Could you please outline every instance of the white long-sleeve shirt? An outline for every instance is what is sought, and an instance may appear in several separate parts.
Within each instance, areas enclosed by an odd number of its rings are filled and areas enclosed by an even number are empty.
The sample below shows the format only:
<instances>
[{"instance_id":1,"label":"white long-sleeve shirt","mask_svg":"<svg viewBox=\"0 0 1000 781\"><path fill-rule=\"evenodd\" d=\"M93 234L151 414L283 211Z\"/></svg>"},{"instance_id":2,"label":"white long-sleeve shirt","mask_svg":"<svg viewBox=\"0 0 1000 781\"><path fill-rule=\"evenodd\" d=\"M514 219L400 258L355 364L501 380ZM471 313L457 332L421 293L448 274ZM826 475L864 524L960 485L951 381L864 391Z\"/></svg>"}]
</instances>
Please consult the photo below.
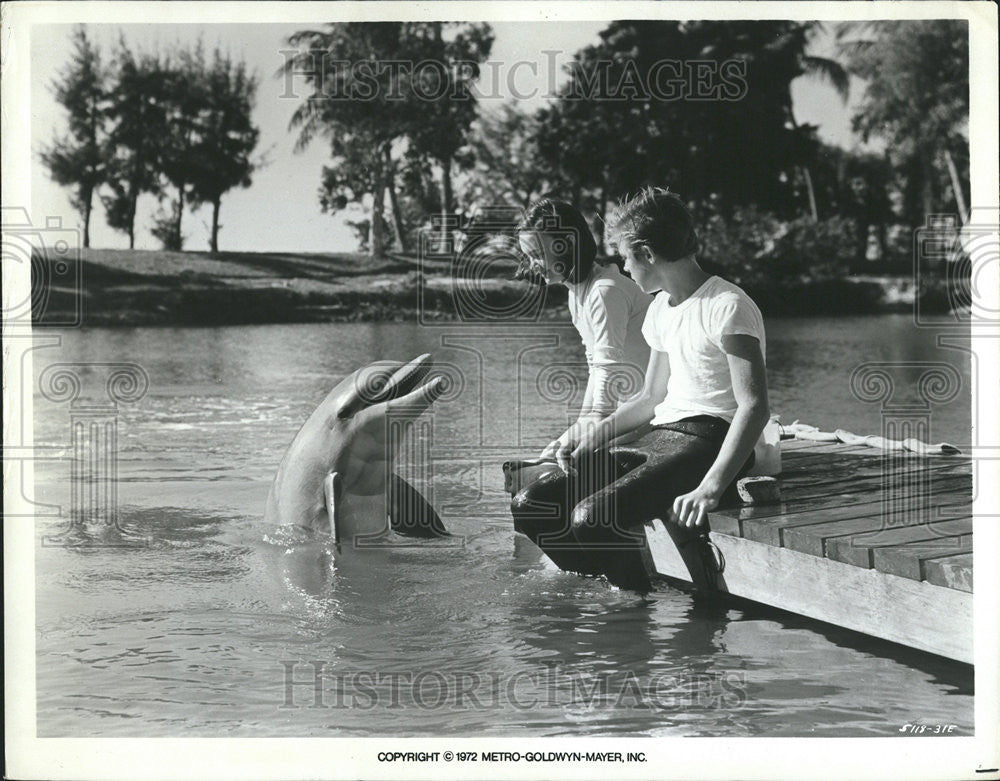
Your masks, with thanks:
<instances>
[{"instance_id":1,"label":"white long-sleeve shirt","mask_svg":"<svg viewBox=\"0 0 1000 781\"><path fill-rule=\"evenodd\" d=\"M642 291L633 280L623 275L615 265L595 266L587 283L569 289L569 306L572 320L580 335L585 348L592 392L588 409L581 410L581 415L592 412L605 416L612 413L621 403L640 390L648 361L649 347L642 333L642 326L652 297Z\"/></svg>"}]
</instances>

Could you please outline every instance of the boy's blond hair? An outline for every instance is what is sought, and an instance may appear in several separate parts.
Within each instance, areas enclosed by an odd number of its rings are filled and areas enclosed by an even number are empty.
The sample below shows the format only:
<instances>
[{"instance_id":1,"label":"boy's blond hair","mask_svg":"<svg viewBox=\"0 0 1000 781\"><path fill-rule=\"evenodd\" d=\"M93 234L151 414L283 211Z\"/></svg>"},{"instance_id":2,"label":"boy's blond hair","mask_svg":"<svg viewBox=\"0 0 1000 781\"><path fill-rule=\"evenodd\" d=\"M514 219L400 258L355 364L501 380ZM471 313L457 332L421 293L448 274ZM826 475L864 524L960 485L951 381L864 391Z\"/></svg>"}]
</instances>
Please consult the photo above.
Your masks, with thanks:
<instances>
[{"instance_id":1,"label":"boy's blond hair","mask_svg":"<svg viewBox=\"0 0 1000 781\"><path fill-rule=\"evenodd\" d=\"M672 261L694 254L698 247L693 217L678 195L666 188L649 186L630 196L625 196L614 209L606 224L606 241L617 249L627 245L645 244L662 259Z\"/></svg>"}]
</instances>

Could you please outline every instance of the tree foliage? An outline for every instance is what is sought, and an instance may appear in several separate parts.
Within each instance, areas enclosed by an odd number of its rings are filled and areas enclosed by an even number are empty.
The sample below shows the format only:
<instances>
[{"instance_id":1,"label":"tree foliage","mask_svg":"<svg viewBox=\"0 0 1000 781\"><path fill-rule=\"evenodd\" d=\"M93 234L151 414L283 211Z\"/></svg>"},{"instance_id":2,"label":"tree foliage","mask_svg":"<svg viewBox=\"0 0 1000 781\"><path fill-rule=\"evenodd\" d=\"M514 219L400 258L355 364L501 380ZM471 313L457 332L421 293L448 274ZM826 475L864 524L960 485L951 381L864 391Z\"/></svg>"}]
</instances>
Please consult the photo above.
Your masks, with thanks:
<instances>
[{"instance_id":1,"label":"tree foliage","mask_svg":"<svg viewBox=\"0 0 1000 781\"><path fill-rule=\"evenodd\" d=\"M189 177L191 202L196 205L211 205L212 211L210 250L218 253L218 236L221 226L219 221L222 196L233 189L250 187L252 174L260 163L252 159L261 133L252 118L258 82L257 76L249 72L243 62L237 62L216 48L210 63L200 55L196 57L192 58L190 68L200 86L195 93L198 101L193 123L194 130L190 151L192 167Z\"/></svg>"},{"instance_id":2,"label":"tree foliage","mask_svg":"<svg viewBox=\"0 0 1000 781\"><path fill-rule=\"evenodd\" d=\"M330 143L332 164L324 169L320 200L324 209L351 201L361 201L366 194L372 197L370 253L379 257L384 251L384 216L385 156L393 141L405 134L410 118L407 105L408 77L382 65L400 58L400 53L405 51L406 25L399 22L379 23L331 23L323 30L302 30L290 36L287 41L299 51L284 64L283 73L301 75L311 92L293 114L289 128L299 131L296 148L302 150L317 136Z\"/></svg>"},{"instance_id":3,"label":"tree foliage","mask_svg":"<svg viewBox=\"0 0 1000 781\"><path fill-rule=\"evenodd\" d=\"M470 128L479 111L473 88L480 74L480 66L488 58L494 39L492 28L484 23L449 25L439 22L410 25L414 49L409 54L419 63L435 63L417 71L416 98L411 124L407 133L409 144L418 156L425 155L434 161L440 170L441 211L447 216L454 210L453 167L457 153L467 140ZM447 245L449 241L449 223L446 216L440 239Z\"/></svg>"},{"instance_id":4,"label":"tree foliage","mask_svg":"<svg viewBox=\"0 0 1000 781\"><path fill-rule=\"evenodd\" d=\"M292 116L291 127L299 132L297 148L301 149L320 136L330 144L332 162L324 168L320 192L321 206L334 212L348 203L371 199L369 253L383 255L386 243L385 190L392 192L403 166L397 157L408 153L411 160L432 158L442 167L442 198L446 205L450 198L450 165L456 151L460 148L476 111L471 86L477 76L477 64L488 54L493 36L488 25L464 24L386 22L382 23L331 23L321 30L302 30L287 39L297 50L281 71L304 78L310 93Z\"/></svg>"},{"instance_id":5,"label":"tree foliage","mask_svg":"<svg viewBox=\"0 0 1000 781\"><path fill-rule=\"evenodd\" d=\"M80 213L83 223L83 247L90 247L90 221L94 194L105 177L105 163L102 153L104 110L107 76L98 51L89 38L84 27L80 26L73 31L73 57L51 87L57 102L66 109L69 134L57 138L41 152L41 159L54 181L61 185L73 188L70 197L71 205Z\"/></svg>"},{"instance_id":6,"label":"tree foliage","mask_svg":"<svg viewBox=\"0 0 1000 781\"><path fill-rule=\"evenodd\" d=\"M790 217L800 210L801 199L795 188L795 168L808 158L810 140L794 127L789 114L791 81L821 66L805 55L809 27L791 21L676 21L646 22L616 21L601 33L601 42L576 54L572 75L555 104L543 111L540 145L575 190L596 189L612 197L646 184L670 184L695 203L715 200L725 212L750 203ZM673 70L677 88L673 96L628 87L660 72L665 57L679 64ZM696 62L708 63L707 78L724 81L712 99L700 99L697 73L690 72ZM613 99L592 92L599 73L613 89Z\"/></svg>"},{"instance_id":7,"label":"tree foliage","mask_svg":"<svg viewBox=\"0 0 1000 781\"><path fill-rule=\"evenodd\" d=\"M177 53L174 61L165 62L161 70L165 135L159 141L159 169L167 184L173 187L174 197L170 199L164 186L157 192L161 199L168 196L170 210L164 216L162 209L155 219L152 231L166 249L180 251L183 247L182 221L185 204L190 193L190 180L195 170L196 161L193 152L199 117L204 101L204 89L199 66L204 59L200 44L193 50L183 50Z\"/></svg>"},{"instance_id":8,"label":"tree foliage","mask_svg":"<svg viewBox=\"0 0 1000 781\"><path fill-rule=\"evenodd\" d=\"M467 145L459 152L459 161L466 170L464 177L463 201L467 211L478 205L510 205L525 208L536 198L551 187L555 174L549 170L548 162L539 150L540 122L538 117L519 108L515 102L505 102L494 111L485 112L473 122Z\"/></svg>"},{"instance_id":9,"label":"tree foliage","mask_svg":"<svg viewBox=\"0 0 1000 781\"><path fill-rule=\"evenodd\" d=\"M121 35L109 66L104 66L83 25L74 31L74 55L52 88L56 98L67 110L69 131L41 152L41 159L57 182L74 188L70 201L84 218L84 245L89 247L89 225L93 195L100 195L108 225L128 235L130 249L135 247L137 204L142 194L154 194L162 203L151 230L166 248L178 250L183 246L182 222L185 206L213 205L213 216L210 243L212 251L218 250L219 206L222 195L237 186L248 187L255 164L251 157L260 133L251 120L258 79L218 49L210 60L200 45L151 54L132 50Z\"/></svg>"},{"instance_id":10,"label":"tree foliage","mask_svg":"<svg viewBox=\"0 0 1000 781\"><path fill-rule=\"evenodd\" d=\"M161 189L160 171L162 143L168 132L168 107L169 99L167 65L160 55L133 52L121 37L115 57L114 74L109 88L106 115L108 130L103 154L107 165L107 184L112 192L101 196L109 226L128 235L130 249L135 247L135 222L139 197L144 193L159 193Z\"/></svg>"},{"instance_id":11,"label":"tree foliage","mask_svg":"<svg viewBox=\"0 0 1000 781\"><path fill-rule=\"evenodd\" d=\"M969 117L969 62L968 23L963 20L936 19L915 21L886 21L844 24L837 29L840 47L849 69L866 82L864 98L853 119L854 128L866 140L874 137L883 140L902 183L904 217L913 225L922 224L927 214L948 209L962 211L969 185L968 121Z\"/></svg>"}]
</instances>

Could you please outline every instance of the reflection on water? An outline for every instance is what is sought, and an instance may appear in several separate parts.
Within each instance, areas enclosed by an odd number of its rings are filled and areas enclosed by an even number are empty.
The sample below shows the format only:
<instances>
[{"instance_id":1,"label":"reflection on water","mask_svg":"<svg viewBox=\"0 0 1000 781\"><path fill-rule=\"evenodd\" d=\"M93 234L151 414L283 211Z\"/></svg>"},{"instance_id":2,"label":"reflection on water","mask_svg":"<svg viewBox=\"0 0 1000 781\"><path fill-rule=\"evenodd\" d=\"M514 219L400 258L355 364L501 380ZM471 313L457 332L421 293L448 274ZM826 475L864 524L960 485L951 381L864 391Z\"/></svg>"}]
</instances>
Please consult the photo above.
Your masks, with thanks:
<instances>
[{"instance_id":1,"label":"reflection on water","mask_svg":"<svg viewBox=\"0 0 1000 781\"><path fill-rule=\"evenodd\" d=\"M119 531L70 529L69 536L40 544L67 531L56 518L40 524L37 559L38 727L40 736L393 735L448 734L889 735L912 720L958 724L962 735L972 731L972 689L969 669L777 611L713 604L665 586L646 598L557 570L510 527L498 464L546 444L578 404L583 385L538 383L540 370L561 361L582 380L583 354L573 330L551 324L502 336L397 324L348 324L210 329L86 330L66 335L62 347L36 351L35 374L54 361L136 361L150 374L150 391L139 403L119 408ZM433 477L425 485L455 538L334 555L328 537L262 526L262 508L274 469L297 428L333 383L371 358L407 358L429 349L460 382L433 416ZM852 398L847 378L861 360L948 361L969 379L967 354L935 345L933 332L915 330L905 317L770 322L768 363L773 410L825 427L879 431L879 411ZM35 440L69 451L68 407L38 397L35 409ZM36 465L37 500L70 507L68 460ZM969 407L966 396L933 412L932 435L959 443L968 441Z\"/></svg>"}]
</instances>

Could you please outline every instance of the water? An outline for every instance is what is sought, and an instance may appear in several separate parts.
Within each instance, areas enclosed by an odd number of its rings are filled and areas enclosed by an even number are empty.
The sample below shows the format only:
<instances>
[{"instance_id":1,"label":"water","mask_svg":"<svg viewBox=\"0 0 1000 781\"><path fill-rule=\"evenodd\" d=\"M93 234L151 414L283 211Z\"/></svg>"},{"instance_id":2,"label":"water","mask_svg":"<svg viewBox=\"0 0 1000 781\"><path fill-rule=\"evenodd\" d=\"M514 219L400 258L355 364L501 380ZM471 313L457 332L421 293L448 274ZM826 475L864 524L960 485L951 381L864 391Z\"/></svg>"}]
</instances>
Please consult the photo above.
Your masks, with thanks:
<instances>
[{"instance_id":1,"label":"water","mask_svg":"<svg viewBox=\"0 0 1000 781\"><path fill-rule=\"evenodd\" d=\"M666 587L645 598L557 570L511 529L498 465L509 456L533 452L555 434L575 403L566 385L538 373L583 356L572 330L555 325L479 339L471 328L421 328L407 324L348 324L193 329L84 330L65 334L62 346L35 352L36 375L53 362L135 361L147 370L151 387L138 403L119 405L118 499L123 536L99 538L129 546L38 546L36 555L38 736L588 735L893 735L908 721L956 724L956 735L972 732L972 679L968 668L786 614L713 605ZM333 562L328 543L264 526L261 512L274 469L297 428L333 382L374 357L407 358L430 349L457 383L433 416L434 501L462 546L441 539L410 547L356 551ZM878 404L861 404L850 395L849 372L863 361L946 361L964 378L963 396L932 411L932 436L960 443L969 441L968 355L935 346L933 331L915 330L905 316L827 320L776 320L769 323L769 373L773 411L822 426L878 432ZM35 437L70 454L69 406L36 396ZM37 499L70 506L68 461L36 465ZM80 369L85 400L101 396L105 369ZM64 531L58 519L39 523L39 537ZM320 668L319 696L312 680Z\"/></svg>"}]
</instances>

